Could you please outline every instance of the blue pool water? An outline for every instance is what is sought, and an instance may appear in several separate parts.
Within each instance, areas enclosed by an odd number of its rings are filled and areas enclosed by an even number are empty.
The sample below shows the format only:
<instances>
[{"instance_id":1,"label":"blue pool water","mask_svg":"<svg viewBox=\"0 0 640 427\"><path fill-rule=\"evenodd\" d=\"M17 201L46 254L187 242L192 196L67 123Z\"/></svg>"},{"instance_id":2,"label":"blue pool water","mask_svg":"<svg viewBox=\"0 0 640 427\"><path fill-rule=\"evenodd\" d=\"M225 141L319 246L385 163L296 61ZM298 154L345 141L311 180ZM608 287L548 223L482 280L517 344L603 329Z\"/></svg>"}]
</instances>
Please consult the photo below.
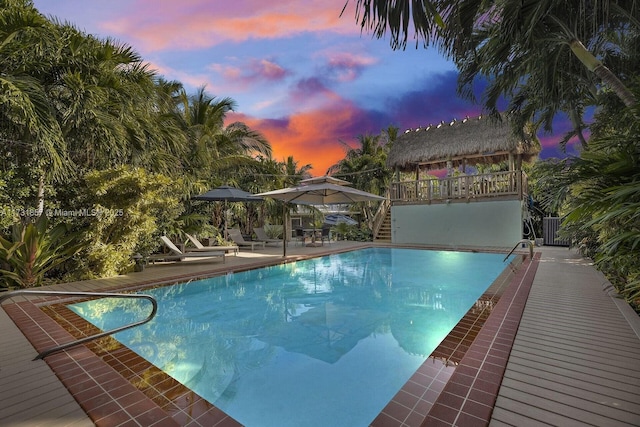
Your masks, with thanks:
<instances>
[{"instance_id":1,"label":"blue pool water","mask_svg":"<svg viewBox=\"0 0 640 427\"><path fill-rule=\"evenodd\" d=\"M144 291L158 298L158 314L151 323L114 335L116 339L246 426L361 426L368 425L503 270L503 255L447 251L432 251L391 248L371 248ZM109 329L144 317L149 308L136 301L105 299L70 305L72 310L101 329Z\"/></svg>"}]
</instances>

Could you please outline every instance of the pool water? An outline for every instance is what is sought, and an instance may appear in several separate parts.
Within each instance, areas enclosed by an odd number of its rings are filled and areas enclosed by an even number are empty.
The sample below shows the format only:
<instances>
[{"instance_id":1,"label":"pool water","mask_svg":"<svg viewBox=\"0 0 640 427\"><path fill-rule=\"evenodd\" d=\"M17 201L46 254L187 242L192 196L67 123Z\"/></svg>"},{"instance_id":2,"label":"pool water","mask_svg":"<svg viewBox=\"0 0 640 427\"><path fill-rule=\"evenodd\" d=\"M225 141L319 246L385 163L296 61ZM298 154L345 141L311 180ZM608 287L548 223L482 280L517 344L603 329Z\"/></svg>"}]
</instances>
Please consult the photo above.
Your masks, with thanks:
<instances>
[{"instance_id":1,"label":"pool water","mask_svg":"<svg viewBox=\"0 0 640 427\"><path fill-rule=\"evenodd\" d=\"M364 426L371 422L504 269L503 254L416 250L395 248L371 248L153 289L144 292L157 298L159 306L157 317L147 324L115 335L117 340L246 426ZM145 317L148 307L135 301L104 299L75 304L68 307L101 329L113 328Z\"/></svg>"}]
</instances>

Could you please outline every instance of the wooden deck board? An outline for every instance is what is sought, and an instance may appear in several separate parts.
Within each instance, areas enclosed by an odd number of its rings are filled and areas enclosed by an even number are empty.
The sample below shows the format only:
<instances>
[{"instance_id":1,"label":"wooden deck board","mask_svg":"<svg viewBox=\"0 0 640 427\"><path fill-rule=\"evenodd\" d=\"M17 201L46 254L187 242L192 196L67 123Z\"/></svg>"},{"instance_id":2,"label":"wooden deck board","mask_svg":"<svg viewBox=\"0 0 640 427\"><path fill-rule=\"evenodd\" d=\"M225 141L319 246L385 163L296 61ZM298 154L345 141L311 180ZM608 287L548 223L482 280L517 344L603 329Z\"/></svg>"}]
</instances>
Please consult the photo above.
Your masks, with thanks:
<instances>
[{"instance_id":1,"label":"wooden deck board","mask_svg":"<svg viewBox=\"0 0 640 427\"><path fill-rule=\"evenodd\" d=\"M521 360L514 360L505 374L505 378L511 377L520 374L535 378L542 380L549 379L557 382L560 387L565 384L572 385L577 381L581 382L581 387L585 389L590 389L594 388L601 392L606 388L614 390L618 390L629 395L629 399L633 400L636 395L640 397L640 387L631 380L623 378L608 376L596 376L589 372L582 372L563 368L542 363L528 363Z\"/></svg>"},{"instance_id":2,"label":"wooden deck board","mask_svg":"<svg viewBox=\"0 0 640 427\"><path fill-rule=\"evenodd\" d=\"M540 414L540 408L535 407L519 401L503 397L499 397L501 406L494 409L492 420L490 425L493 427L506 426L525 427L552 426L575 427L584 427L586 423L559 414L546 411Z\"/></svg>"},{"instance_id":3,"label":"wooden deck board","mask_svg":"<svg viewBox=\"0 0 640 427\"><path fill-rule=\"evenodd\" d=\"M514 372L510 372L508 377L503 378L503 386L514 388L518 385L523 389L529 386L540 388L528 390L533 394L545 397L549 397L551 393L557 393L569 397L569 400L576 399L593 402L596 405L604 404L616 407L632 414L639 415L636 411L638 410L636 403L638 399L634 399L631 393L621 393L621 390L616 388L603 386L596 383L584 383L584 388L576 388L573 381L566 381L569 377L559 378L553 376L541 374L536 377L536 384L528 385L531 376L524 373ZM620 396L614 402L611 396ZM561 402L564 398L560 395L557 400Z\"/></svg>"},{"instance_id":4,"label":"wooden deck board","mask_svg":"<svg viewBox=\"0 0 640 427\"><path fill-rule=\"evenodd\" d=\"M588 263L565 250L546 251L540 263L522 318L492 415L491 426L584 425L607 426L640 426L640 341L637 325L629 324L640 319L622 311L613 298L602 289L607 280Z\"/></svg>"}]
</instances>

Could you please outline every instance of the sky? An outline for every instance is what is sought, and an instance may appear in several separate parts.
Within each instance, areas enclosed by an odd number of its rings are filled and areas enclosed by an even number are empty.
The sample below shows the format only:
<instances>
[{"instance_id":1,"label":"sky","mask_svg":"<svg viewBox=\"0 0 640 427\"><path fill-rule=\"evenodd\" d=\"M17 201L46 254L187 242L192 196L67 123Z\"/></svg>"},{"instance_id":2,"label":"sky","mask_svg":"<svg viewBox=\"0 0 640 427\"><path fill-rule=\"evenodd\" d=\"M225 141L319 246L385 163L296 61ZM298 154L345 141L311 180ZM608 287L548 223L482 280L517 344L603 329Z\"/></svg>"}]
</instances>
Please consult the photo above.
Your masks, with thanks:
<instances>
[{"instance_id":1,"label":"sky","mask_svg":"<svg viewBox=\"0 0 640 427\"><path fill-rule=\"evenodd\" d=\"M230 97L237 103L234 112L228 115L229 122L241 121L264 135L271 145L274 159L282 161L292 154L299 167L311 163L313 176L324 175L329 167L343 158L348 147L358 147L358 136L375 135L392 125L404 129L481 114L481 107L455 95L457 74L454 64L432 48L425 49L409 42L406 50L392 51L388 39L375 39L370 33L362 33L355 19L355 0L351 0L340 17L346 0L186 0L33 0L35 7L46 16L75 25L78 29L101 38L111 38L131 46L161 76L168 80L179 80L191 94L204 85L208 94L220 99ZM563 156L556 146L560 136L540 135L543 158ZM556 134L561 135L566 129L559 125Z\"/></svg>"}]
</instances>

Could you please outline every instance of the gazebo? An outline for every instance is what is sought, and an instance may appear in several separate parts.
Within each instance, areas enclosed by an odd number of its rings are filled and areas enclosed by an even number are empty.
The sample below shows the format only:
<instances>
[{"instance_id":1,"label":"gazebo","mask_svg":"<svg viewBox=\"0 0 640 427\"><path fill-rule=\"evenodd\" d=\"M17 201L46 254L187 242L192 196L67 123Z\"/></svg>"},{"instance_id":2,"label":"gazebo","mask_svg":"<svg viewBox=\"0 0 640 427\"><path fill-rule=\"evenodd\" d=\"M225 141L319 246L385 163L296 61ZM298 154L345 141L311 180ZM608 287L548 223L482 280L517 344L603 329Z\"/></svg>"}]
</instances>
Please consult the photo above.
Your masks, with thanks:
<instances>
[{"instance_id":1,"label":"gazebo","mask_svg":"<svg viewBox=\"0 0 640 427\"><path fill-rule=\"evenodd\" d=\"M415 181L409 186L397 182L392 185L392 199L399 200L403 197L414 195L414 202L422 200L415 198L420 195L418 191L410 191L411 186L416 190L425 189L419 183L423 172L447 169L444 181L450 180L447 190L458 189L464 192L431 192L425 202L437 201L441 196L446 200L484 196L501 195L505 192L515 192L521 197L527 180L520 179L522 162L529 162L540 153L540 145L536 137L525 129L521 132L524 137L517 136L506 118L501 120L483 116L479 116L406 130L394 143L387 158L387 166L399 172L415 172ZM467 175L468 167L480 164L496 164L507 161L509 173L487 174L493 176L481 176L480 181L471 177L480 175ZM506 178L514 184L521 184L519 188L508 186L508 188L495 186L491 188L485 183L498 181L503 182ZM409 191L396 191L394 196L394 187L398 190L402 187ZM497 189L498 193L488 191ZM428 186L433 189L433 185Z\"/></svg>"},{"instance_id":2,"label":"gazebo","mask_svg":"<svg viewBox=\"0 0 640 427\"><path fill-rule=\"evenodd\" d=\"M533 132L515 132L507 117L503 115L500 120L485 116L450 121L407 130L396 139L387 158L387 165L396 171L396 180L391 183L388 212L378 215L374 232L380 240L389 239L395 243L411 243L441 246L502 247L513 246L522 236L523 201L528 191L526 174L521 170L522 163L532 161L540 153L540 145ZM497 172L480 173L475 166L483 164L498 164L506 161L509 167ZM411 178L400 180L400 172L411 173ZM387 229L387 238L382 234Z\"/></svg>"}]
</instances>

